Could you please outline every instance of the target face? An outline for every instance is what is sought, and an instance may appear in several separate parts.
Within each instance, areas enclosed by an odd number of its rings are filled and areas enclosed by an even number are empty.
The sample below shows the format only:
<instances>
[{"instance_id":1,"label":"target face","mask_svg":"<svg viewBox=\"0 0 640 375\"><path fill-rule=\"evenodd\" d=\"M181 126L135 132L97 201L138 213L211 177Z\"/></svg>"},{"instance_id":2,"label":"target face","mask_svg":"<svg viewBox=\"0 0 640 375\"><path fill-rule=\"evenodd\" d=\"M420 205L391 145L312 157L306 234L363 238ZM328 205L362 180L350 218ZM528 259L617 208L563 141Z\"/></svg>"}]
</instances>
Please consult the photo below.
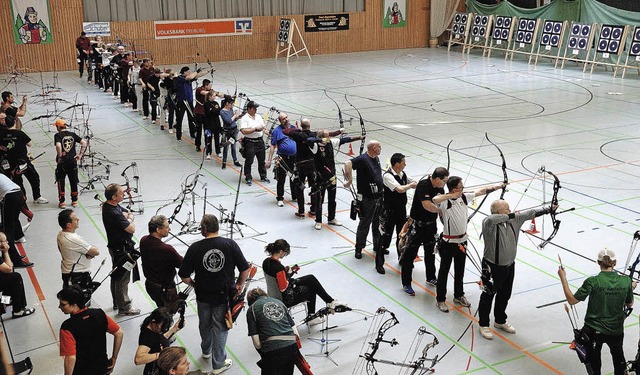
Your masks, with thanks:
<instances>
[{"instance_id":1,"label":"target face","mask_svg":"<svg viewBox=\"0 0 640 375\"><path fill-rule=\"evenodd\" d=\"M454 19L454 23L459 23L461 19L461 14L459 13L457 14L456 14Z\"/></svg>"},{"instance_id":2,"label":"target face","mask_svg":"<svg viewBox=\"0 0 640 375\"><path fill-rule=\"evenodd\" d=\"M544 34L542 37L541 44L544 45L550 45L551 36L548 34Z\"/></svg>"},{"instance_id":3,"label":"target face","mask_svg":"<svg viewBox=\"0 0 640 375\"><path fill-rule=\"evenodd\" d=\"M476 16L474 20L474 24L479 25L481 22L481 16Z\"/></svg>"},{"instance_id":4,"label":"target face","mask_svg":"<svg viewBox=\"0 0 640 375\"><path fill-rule=\"evenodd\" d=\"M616 53L617 55L619 48L619 42L614 40L609 43L608 53Z\"/></svg>"},{"instance_id":5,"label":"target face","mask_svg":"<svg viewBox=\"0 0 640 375\"><path fill-rule=\"evenodd\" d=\"M578 48L583 50L586 49L587 44L587 40L585 39L579 39L578 44Z\"/></svg>"},{"instance_id":6,"label":"target face","mask_svg":"<svg viewBox=\"0 0 640 375\"><path fill-rule=\"evenodd\" d=\"M572 36L576 36L580 35L580 25L578 24L574 24L573 26L572 24L571 34Z\"/></svg>"},{"instance_id":7,"label":"target face","mask_svg":"<svg viewBox=\"0 0 640 375\"><path fill-rule=\"evenodd\" d=\"M560 38L559 35L552 35L551 38L550 45L554 47L558 47L559 45Z\"/></svg>"},{"instance_id":8,"label":"target face","mask_svg":"<svg viewBox=\"0 0 640 375\"><path fill-rule=\"evenodd\" d=\"M460 25L460 34L464 34L466 30L466 26L462 25L461 27Z\"/></svg>"},{"instance_id":9,"label":"target face","mask_svg":"<svg viewBox=\"0 0 640 375\"><path fill-rule=\"evenodd\" d=\"M545 20L544 28L544 32L549 33L551 33L552 32L554 27L552 22L546 21Z\"/></svg>"},{"instance_id":10,"label":"target face","mask_svg":"<svg viewBox=\"0 0 640 375\"><path fill-rule=\"evenodd\" d=\"M480 32L479 33L482 38L484 36L486 32L486 28L482 27L484 28L480 28Z\"/></svg>"},{"instance_id":11,"label":"target face","mask_svg":"<svg viewBox=\"0 0 640 375\"><path fill-rule=\"evenodd\" d=\"M569 40L568 44L570 48L576 48L576 47L578 44L577 38L573 37L572 36Z\"/></svg>"},{"instance_id":12,"label":"target face","mask_svg":"<svg viewBox=\"0 0 640 375\"><path fill-rule=\"evenodd\" d=\"M526 32L525 38L525 42L529 44L532 43L533 37L533 33L529 32L527 34Z\"/></svg>"},{"instance_id":13,"label":"target face","mask_svg":"<svg viewBox=\"0 0 640 375\"><path fill-rule=\"evenodd\" d=\"M608 39L610 38L612 34L612 30L611 27L607 26L603 26L601 30L601 33L600 38L603 39Z\"/></svg>"},{"instance_id":14,"label":"target face","mask_svg":"<svg viewBox=\"0 0 640 375\"><path fill-rule=\"evenodd\" d=\"M495 30L494 28L493 37L495 39L501 39L501 29L497 28Z\"/></svg>"},{"instance_id":15,"label":"target face","mask_svg":"<svg viewBox=\"0 0 640 375\"><path fill-rule=\"evenodd\" d=\"M562 22L554 22L553 27L553 31L555 34L559 34L562 30Z\"/></svg>"},{"instance_id":16,"label":"target face","mask_svg":"<svg viewBox=\"0 0 640 375\"><path fill-rule=\"evenodd\" d=\"M509 35L509 30L507 29L503 29L501 35L501 39L503 40L507 40Z\"/></svg>"},{"instance_id":17,"label":"target face","mask_svg":"<svg viewBox=\"0 0 640 375\"><path fill-rule=\"evenodd\" d=\"M503 17L497 17L496 20L496 27L501 28L503 27L504 22Z\"/></svg>"},{"instance_id":18,"label":"target face","mask_svg":"<svg viewBox=\"0 0 640 375\"><path fill-rule=\"evenodd\" d=\"M589 35L591 30L591 26L589 25L583 25L581 29L581 33L583 37L585 37Z\"/></svg>"},{"instance_id":19,"label":"target face","mask_svg":"<svg viewBox=\"0 0 640 375\"><path fill-rule=\"evenodd\" d=\"M483 16L481 19L481 23L484 27L485 26L488 24L488 16Z\"/></svg>"},{"instance_id":20,"label":"target face","mask_svg":"<svg viewBox=\"0 0 640 375\"><path fill-rule=\"evenodd\" d=\"M525 40L525 32L521 31L518 31L516 35L516 41L519 42L524 42Z\"/></svg>"},{"instance_id":21,"label":"target face","mask_svg":"<svg viewBox=\"0 0 640 375\"><path fill-rule=\"evenodd\" d=\"M531 20L527 23L527 31L534 31L536 26L536 22L537 21Z\"/></svg>"},{"instance_id":22,"label":"target face","mask_svg":"<svg viewBox=\"0 0 640 375\"><path fill-rule=\"evenodd\" d=\"M455 24L454 24L452 28L452 32L455 34L459 34L459 25Z\"/></svg>"},{"instance_id":23,"label":"target face","mask_svg":"<svg viewBox=\"0 0 640 375\"><path fill-rule=\"evenodd\" d=\"M467 14L462 14L461 17L461 21L459 22L466 24L468 18Z\"/></svg>"},{"instance_id":24,"label":"target face","mask_svg":"<svg viewBox=\"0 0 640 375\"><path fill-rule=\"evenodd\" d=\"M614 27L612 33L612 39L620 41L619 40L621 39L624 29L621 27Z\"/></svg>"},{"instance_id":25,"label":"target face","mask_svg":"<svg viewBox=\"0 0 640 375\"><path fill-rule=\"evenodd\" d=\"M559 47L560 37L560 33L562 32L563 24L562 22L554 21L545 21L542 36L540 43L542 46L555 47ZM580 29L578 28L575 30L579 33ZM573 33L574 29L572 26L571 32ZM567 43L571 43L571 39Z\"/></svg>"},{"instance_id":26,"label":"target face","mask_svg":"<svg viewBox=\"0 0 640 375\"><path fill-rule=\"evenodd\" d=\"M507 18L504 19L504 26L505 28L509 28L511 27L512 19L507 17Z\"/></svg>"},{"instance_id":27,"label":"target face","mask_svg":"<svg viewBox=\"0 0 640 375\"><path fill-rule=\"evenodd\" d=\"M633 41L640 41L640 26L639 26L635 28Z\"/></svg>"},{"instance_id":28,"label":"target face","mask_svg":"<svg viewBox=\"0 0 640 375\"><path fill-rule=\"evenodd\" d=\"M291 20L289 19L284 19L284 18L280 20L280 29L278 33L278 41L283 42L288 42L289 31L290 29L291 24Z\"/></svg>"},{"instance_id":29,"label":"target face","mask_svg":"<svg viewBox=\"0 0 640 375\"><path fill-rule=\"evenodd\" d=\"M527 21L525 19L521 19L519 22L518 26L518 30L525 30L527 27Z\"/></svg>"},{"instance_id":30,"label":"target face","mask_svg":"<svg viewBox=\"0 0 640 375\"><path fill-rule=\"evenodd\" d=\"M634 43L633 41L629 54L632 56L640 56L640 42L636 41Z\"/></svg>"},{"instance_id":31,"label":"target face","mask_svg":"<svg viewBox=\"0 0 640 375\"><path fill-rule=\"evenodd\" d=\"M612 25L602 25L597 45L597 52L615 54L619 53L619 51L621 44L620 42L624 31L624 27L620 26Z\"/></svg>"},{"instance_id":32,"label":"target face","mask_svg":"<svg viewBox=\"0 0 640 375\"><path fill-rule=\"evenodd\" d=\"M472 30L472 35L475 36L479 35L479 27L475 26L474 26Z\"/></svg>"},{"instance_id":33,"label":"target face","mask_svg":"<svg viewBox=\"0 0 640 375\"><path fill-rule=\"evenodd\" d=\"M600 40L598 44L598 52L600 52L607 51L608 49L609 42L606 40Z\"/></svg>"},{"instance_id":34,"label":"target face","mask_svg":"<svg viewBox=\"0 0 640 375\"><path fill-rule=\"evenodd\" d=\"M468 15L465 13L456 13L456 14L454 18L454 22L452 28L452 33L458 38L465 33L466 29L466 24L468 19Z\"/></svg>"}]
</instances>

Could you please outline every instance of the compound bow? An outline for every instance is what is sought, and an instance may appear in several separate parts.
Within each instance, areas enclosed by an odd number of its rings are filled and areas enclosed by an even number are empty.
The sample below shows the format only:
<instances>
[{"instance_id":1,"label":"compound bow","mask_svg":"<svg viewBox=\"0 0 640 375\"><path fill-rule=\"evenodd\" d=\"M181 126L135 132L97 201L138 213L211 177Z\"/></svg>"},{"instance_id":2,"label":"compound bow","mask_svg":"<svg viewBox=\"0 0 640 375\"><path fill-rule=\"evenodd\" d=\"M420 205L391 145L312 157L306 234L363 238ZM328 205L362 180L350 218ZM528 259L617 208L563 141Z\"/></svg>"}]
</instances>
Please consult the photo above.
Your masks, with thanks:
<instances>
[{"instance_id":1,"label":"compound bow","mask_svg":"<svg viewBox=\"0 0 640 375\"><path fill-rule=\"evenodd\" d=\"M131 164L124 169L121 175L125 180L125 194L128 200L126 208L130 211L136 213L144 214L144 208L142 194L140 186L140 180L138 168L136 162L132 162ZM132 178L135 183L135 186L131 187L130 179L126 173L131 167L133 175ZM133 209L135 204L137 204L137 208Z\"/></svg>"},{"instance_id":2,"label":"compound bow","mask_svg":"<svg viewBox=\"0 0 640 375\"><path fill-rule=\"evenodd\" d=\"M558 202L558 193L561 188L560 181L556 175L550 171L546 170L543 165L540 169L541 173L546 173L550 175L554 178L553 191L551 202L551 208L550 215L552 222L553 230L549 237L542 242L539 246L540 249L543 249L556 235L560 227L561 221L556 218Z\"/></svg>"}]
</instances>

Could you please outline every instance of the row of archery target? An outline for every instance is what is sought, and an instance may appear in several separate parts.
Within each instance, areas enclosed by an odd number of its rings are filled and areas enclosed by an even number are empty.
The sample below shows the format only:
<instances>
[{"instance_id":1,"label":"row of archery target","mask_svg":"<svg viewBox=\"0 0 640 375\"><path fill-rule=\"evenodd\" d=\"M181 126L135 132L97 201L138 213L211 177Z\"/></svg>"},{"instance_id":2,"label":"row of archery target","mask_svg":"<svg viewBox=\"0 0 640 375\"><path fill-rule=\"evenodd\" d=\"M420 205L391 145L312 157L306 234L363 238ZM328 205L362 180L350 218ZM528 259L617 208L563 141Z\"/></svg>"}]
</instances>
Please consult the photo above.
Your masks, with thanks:
<instances>
[{"instance_id":1,"label":"row of archery target","mask_svg":"<svg viewBox=\"0 0 640 375\"><path fill-rule=\"evenodd\" d=\"M564 59L574 60L592 63L597 63L598 59L603 60L603 65L620 65L621 51L628 51L625 66L629 67L629 60L635 68L640 60L640 26L571 22L567 21L521 18L496 15L482 15L470 13L456 13L451 26L448 47L454 44L463 44L463 53L474 47L481 47L490 55L493 49L505 50L505 58L512 57L514 52L532 55L537 54L548 56L558 50L556 58L560 58L560 50L564 47ZM605 60L617 55L618 59L614 62ZM577 58L581 54L586 56ZM631 30L632 34L628 37Z\"/></svg>"}]
</instances>

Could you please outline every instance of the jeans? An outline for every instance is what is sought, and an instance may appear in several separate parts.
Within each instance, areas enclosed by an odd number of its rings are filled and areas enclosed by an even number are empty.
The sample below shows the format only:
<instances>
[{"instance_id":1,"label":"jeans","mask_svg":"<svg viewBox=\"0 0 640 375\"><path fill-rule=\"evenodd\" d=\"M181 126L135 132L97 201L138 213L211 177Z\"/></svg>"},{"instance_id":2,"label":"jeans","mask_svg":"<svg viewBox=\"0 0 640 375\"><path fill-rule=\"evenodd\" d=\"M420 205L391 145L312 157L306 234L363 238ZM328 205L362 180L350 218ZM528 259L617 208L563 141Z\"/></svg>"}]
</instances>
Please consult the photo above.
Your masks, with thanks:
<instances>
[{"instance_id":1,"label":"jeans","mask_svg":"<svg viewBox=\"0 0 640 375\"><path fill-rule=\"evenodd\" d=\"M483 260L490 268L492 282L495 293L495 298L494 315L495 323L504 324L507 320L506 307L511 296L515 272L515 263L508 266L499 266ZM478 309L479 319L479 325L483 327L487 327L491 324L489 316L494 295L484 292L481 295Z\"/></svg>"},{"instance_id":2,"label":"jeans","mask_svg":"<svg viewBox=\"0 0 640 375\"><path fill-rule=\"evenodd\" d=\"M119 310L123 312L131 309L131 300L128 294L128 287L130 279L131 271L121 272L121 276L117 277L111 276L110 284L110 288L112 296L114 306L117 306ZM112 260L112 264L116 264L118 258L114 256L115 252L111 249L108 250Z\"/></svg>"},{"instance_id":3,"label":"jeans","mask_svg":"<svg viewBox=\"0 0 640 375\"><path fill-rule=\"evenodd\" d=\"M212 363L213 370L223 368L226 358L226 354L225 347L228 334L228 330L225 323L225 315L227 311L227 304L214 304L197 301L199 324L199 328L201 339L201 345L202 353L206 354L211 353Z\"/></svg>"},{"instance_id":4,"label":"jeans","mask_svg":"<svg viewBox=\"0 0 640 375\"><path fill-rule=\"evenodd\" d=\"M360 220L357 228L355 248L357 252L361 252L365 248L368 234L370 226L373 237L373 248L377 249L380 241L379 220L379 213L382 206L382 197L376 198L363 197L361 204L361 211Z\"/></svg>"},{"instance_id":5,"label":"jeans","mask_svg":"<svg viewBox=\"0 0 640 375\"><path fill-rule=\"evenodd\" d=\"M223 151L222 162L225 163L227 159L227 152L230 146L231 150L231 155L234 162L237 161L237 152L235 142L237 139L238 131L237 126L236 128L226 129L224 130L226 141L224 145ZM233 139L233 144L229 144L229 140Z\"/></svg>"},{"instance_id":6,"label":"jeans","mask_svg":"<svg viewBox=\"0 0 640 375\"><path fill-rule=\"evenodd\" d=\"M465 270L466 254L466 241L463 243L454 243L442 241L441 240L439 252L441 261L438 275L437 292L437 301L442 302L446 301L448 275L452 261L454 264L454 297L457 298L464 296L463 279Z\"/></svg>"}]
</instances>

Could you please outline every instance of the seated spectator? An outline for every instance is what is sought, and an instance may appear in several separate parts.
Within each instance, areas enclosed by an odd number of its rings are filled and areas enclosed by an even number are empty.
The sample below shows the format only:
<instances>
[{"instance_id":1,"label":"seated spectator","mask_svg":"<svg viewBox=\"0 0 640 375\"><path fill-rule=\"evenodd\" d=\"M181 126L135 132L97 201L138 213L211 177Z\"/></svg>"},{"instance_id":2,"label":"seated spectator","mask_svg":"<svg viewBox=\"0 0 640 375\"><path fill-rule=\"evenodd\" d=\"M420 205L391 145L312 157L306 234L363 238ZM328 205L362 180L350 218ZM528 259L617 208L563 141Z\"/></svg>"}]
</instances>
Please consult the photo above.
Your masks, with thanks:
<instances>
[{"instance_id":1,"label":"seated spectator","mask_svg":"<svg viewBox=\"0 0 640 375\"><path fill-rule=\"evenodd\" d=\"M2 255L2 260L0 260L0 291L3 295L10 296L13 310L12 314L13 318L18 318L30 315L34 313L35 309L26 307L27 305L25 291L22 277L20 274L13 271L13 264L8 253L9 245L6 235L0 231L0 251Z\"/></svg>"},{"instance_id":2,"label":"seated spectator","mask_svg":"<svg viewBox=\"0 0 640 375\"><path fill-rule=\"evenodd\" d=\"M138 347L135 354L134 363L137 365L145 365L143 375L153 375L157 360L162 349L170 346L172 336L180 330L178 321L172 326L173 320L170 314L166 308L157 308L144 320L141 326L141 331L139 336Z\"/></svg>"}]
</instances>

